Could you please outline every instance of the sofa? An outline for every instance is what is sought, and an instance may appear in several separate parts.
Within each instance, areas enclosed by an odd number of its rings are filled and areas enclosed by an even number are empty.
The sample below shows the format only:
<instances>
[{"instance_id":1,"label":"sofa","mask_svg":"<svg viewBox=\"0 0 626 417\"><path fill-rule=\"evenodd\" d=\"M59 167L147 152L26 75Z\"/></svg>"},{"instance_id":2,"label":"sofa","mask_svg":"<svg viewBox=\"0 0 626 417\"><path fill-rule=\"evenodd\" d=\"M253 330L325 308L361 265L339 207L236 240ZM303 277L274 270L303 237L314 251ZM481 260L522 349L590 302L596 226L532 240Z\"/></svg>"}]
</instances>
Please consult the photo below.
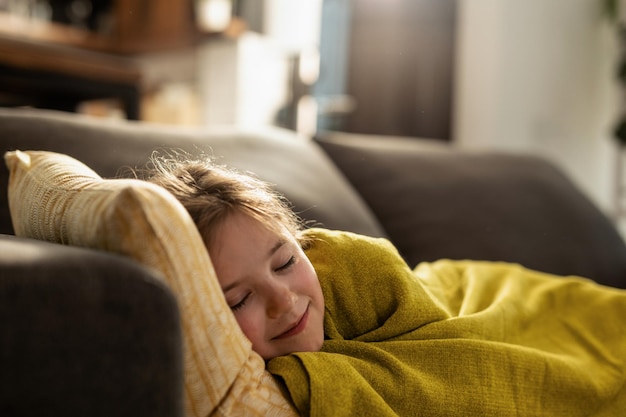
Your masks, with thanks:
<instances>
[{"instance_id":1,"label":"sofa","mask_svg":"<svg viewBox=\"0 0 626 417\"><path fill-rule=\"evenodd\" d=\"M606 286L626 288L626 245L610 220L552 163L538 156L457 149L451 144L435 140L326 132L312 138L277 128L182 128L137 122L103 120L69 113L25 108L0 109L0 138L3 150L48 150L73 156L106 178L128 177L145 164L154 150L161 149L210 154L221 162L255 174L268 181L284 194L307 224L391 239L409 265L445 258L512 262L551 274L584 276ZM15 236L7 199L8 170L2 170L0 205L0 415L126 415L183 416L183 379L182 340L177 299L158 277L158 273L118 254Z\"/></svg>"}]
</instances>

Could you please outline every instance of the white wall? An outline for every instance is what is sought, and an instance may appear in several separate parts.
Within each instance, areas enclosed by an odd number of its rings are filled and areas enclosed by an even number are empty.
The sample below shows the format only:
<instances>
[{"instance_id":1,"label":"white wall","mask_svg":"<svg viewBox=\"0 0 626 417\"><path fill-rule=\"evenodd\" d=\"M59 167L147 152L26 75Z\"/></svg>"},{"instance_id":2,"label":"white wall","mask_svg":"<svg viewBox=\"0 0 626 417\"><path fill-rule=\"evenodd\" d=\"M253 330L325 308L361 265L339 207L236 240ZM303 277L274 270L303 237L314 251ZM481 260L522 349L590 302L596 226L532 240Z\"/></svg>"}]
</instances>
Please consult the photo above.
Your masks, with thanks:
<instances>
[{"instance_id":1,"label":"white wall","mask_svg":"<svg viewBox=\"0 0 626 417\"><path fill-rule=\"evenodd\" d=\"M319 48L322 0L251 0L243 4L244 14L252 19L252 25L256 31L248 31L236 38L220 37L209 39L197 49L197 81L201 107L201 120L204 125L234 124L248 126L275 125L277 116L291 101L291 60L295 54Z\"/></svg>"},{"instance_id":2,"label":"white wall","mask_svg":"<svg viewBox=\"0 0 626 417\"><path fill-rule=\"evenodd\" d=\"M234 124L244 126L264 126L276 124L276 116L288 99L289 63L282 49L276 43L264 36L252 32L248 32L235 39L226 38L210 40L198 48L197 65L197 81L202 110L202 123L206 125L219 125Z\"/></svg>"},{"instance_id":3,"label":"white wall","mask_svg":"<svg viewBox=\"0 0 626 417\"><path fill-rule=\"evenodd\" d=\"M602 0L459 0L459 15L454 132L455 143L466 148L482 148L537 153L553 160L609 215L612 209L614 180L615 142L611 135L620 99L615 73L617 46L614 30L602 15Z\"/></svg>"},{"instance_id":4,"label":"white wall","mask_svg":"<svg viewBox=\"0 0 626 417\"><path fill-rule=\"evenodd\" d=\"M265 22L266 34L272 38L288 50L294 52L298 52L304 49L317 48L319 44L321 24L322 0L265 0L266 4Z\"/></svg>"}]
</instances>

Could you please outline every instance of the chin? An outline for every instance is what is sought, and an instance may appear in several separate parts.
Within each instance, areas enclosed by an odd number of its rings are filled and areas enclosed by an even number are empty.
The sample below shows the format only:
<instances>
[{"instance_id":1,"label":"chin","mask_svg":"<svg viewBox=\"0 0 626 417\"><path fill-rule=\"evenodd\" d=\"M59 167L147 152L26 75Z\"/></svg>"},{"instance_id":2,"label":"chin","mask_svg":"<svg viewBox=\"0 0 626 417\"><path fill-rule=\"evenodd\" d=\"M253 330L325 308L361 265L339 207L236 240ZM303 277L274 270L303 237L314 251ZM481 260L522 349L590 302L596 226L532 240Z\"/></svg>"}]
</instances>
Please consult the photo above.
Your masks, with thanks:
<instances>
[{"instance_id":1,"label":"chin","mask_svg":"<svg viewBox=\"0 0 626 417\"><path fill-rule=\"evenodd\" d=\"M302 350L300 351L305 352L318 352L321 350L323 343L323 338L318 339L320 340L311 341L306 344L306 346L303 346Z\"/></svg>"}]
</instances>

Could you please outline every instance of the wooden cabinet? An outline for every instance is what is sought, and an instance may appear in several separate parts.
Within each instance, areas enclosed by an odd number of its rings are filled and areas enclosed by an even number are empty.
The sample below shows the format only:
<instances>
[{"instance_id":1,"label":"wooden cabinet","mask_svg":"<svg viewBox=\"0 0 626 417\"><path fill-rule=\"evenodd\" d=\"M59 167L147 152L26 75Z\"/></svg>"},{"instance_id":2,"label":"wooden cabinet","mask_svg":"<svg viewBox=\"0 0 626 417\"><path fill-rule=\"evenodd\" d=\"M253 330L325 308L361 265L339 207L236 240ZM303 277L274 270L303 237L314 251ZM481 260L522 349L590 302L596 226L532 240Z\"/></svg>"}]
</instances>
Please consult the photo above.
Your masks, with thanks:
<instances>
[{"instance_id":1,"label":"wooden cabinet","mask_svg":"<svg viewBox=\"0 0 626 417\"><path fill-rule=\"evenodd\" d=\"M117 53L130 54L175 48L188 45L196 39L196 28L194 15L193 0L57 0L49 2L52 23L74 31L83 32L83 47Z\"/></svg>"},{"instance_id":2,"label":"wooden cabinet","mask_svg":"<svg viewBox=\"0 0 626 417\"><path fill-rule=\"evenodd\" d=\"M81 102L97 99L114 99L119 101L127 118L137 119L139 115L141 73L134 62L128 58L108 53L90 50L72 45L80 39L74 38L75 33L64 33L63 28L52 25L40 26L33 26L26 22L17 22L12 18L0 13L0 106L29 106L70 111L74 111ZM67 44L62 42L68 35Z\"/></svg>"},{"instance_id":3,"label":"wooden cabinet","mask_svg":"<svg viewBox=\"0 0 626 417\"><path fill-rule=\"evenodd\" d=\"M68 8L79 3L72 0L49 1L52 21L48 22L0 11L0 106L16 106L23 105L72 111L85 101L112 99L120 104L126 116L132 119L139 119L142 90L142 74L136 58L138 54L178 49L193 45L198 39L192 0L92 0L82 5L91 13L82 15L81 27L77 26L70 16Z\"/></svg>"},{"instance_id":4,"label":"wooden cabinet","mask_svg":"<svg viewBox=\"0 0 626 417\"><path fill-rule=\"evenodd\" d=\"M187 46L193 43L197 37L193 6L193 2L189 0L115 0L112 5L111 11L112 25L112 31L108 36L111 50L120 53L136 53L175 48Z\"/></svg>"},{"instance_id":5,"label":"wooden cabinet","mask_svg":"<svg viewBox=\"0 0 626 417\"><path fill-rule=\"evenodd\" d=\"M80 104L87 101L112 99L120 103L127 118L140 119L142 98L146 88L145 66L143 60L152 53L157 56L162 52L190 50L208 34L199 32L194 13L194 0L89 0L91 14L83 17L80 27L68 16L67 8L77 0L58 0L51 3L52 22L30 19L0 11L0 106L15 106L24 105L73 111ZM234 18L226 35L241 32L246 25Z\"/></svg>"}]
</instances>

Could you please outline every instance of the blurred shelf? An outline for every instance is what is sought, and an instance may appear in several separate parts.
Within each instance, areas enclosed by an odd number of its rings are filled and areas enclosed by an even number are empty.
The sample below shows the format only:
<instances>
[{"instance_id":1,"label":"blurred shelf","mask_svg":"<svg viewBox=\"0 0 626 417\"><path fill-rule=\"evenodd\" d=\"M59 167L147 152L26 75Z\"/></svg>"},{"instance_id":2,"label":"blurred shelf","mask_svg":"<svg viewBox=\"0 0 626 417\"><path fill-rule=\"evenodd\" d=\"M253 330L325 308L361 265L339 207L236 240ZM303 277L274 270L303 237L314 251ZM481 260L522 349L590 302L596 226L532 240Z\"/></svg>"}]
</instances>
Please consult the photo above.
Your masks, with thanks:
<instances>
[{"instance_id":1,"label":"blurred shelf","mask_svg":"<svg viewBox=\"0 0 626 417\"><path fill-rule=\"evenodd\" d=\"M237 37L246 31L246 23L234 16L225 30L217 32L200 31L196 25L192 0L151 0L111 0L107 15L111 24L100 32L80 28L66 24L20 17L0 11L0 105L28 105L74 111L82 101L108 99L119 100L128 118L139 119L144 71L141 60L152 54L183 50L192 50L199 44L217 37Z\"/></svg>"},{"instance_id":2,"label":"blurred shelf","mask_svg":"<svg viewBox=\"0 0 626 417\"><path fill-rule=\"evenodd\" d=\"M61 25L27 20L1 13L0 18L0 96L7 99L0 103L6 105L28 105L65 110L73 110L82 101L103 98L114 98L120 100L128 118L135 119L139 117L140 89L141 72L133 60L114 54L103 52L104 41L93 34Z\"/></svg>"}]
</instances>

